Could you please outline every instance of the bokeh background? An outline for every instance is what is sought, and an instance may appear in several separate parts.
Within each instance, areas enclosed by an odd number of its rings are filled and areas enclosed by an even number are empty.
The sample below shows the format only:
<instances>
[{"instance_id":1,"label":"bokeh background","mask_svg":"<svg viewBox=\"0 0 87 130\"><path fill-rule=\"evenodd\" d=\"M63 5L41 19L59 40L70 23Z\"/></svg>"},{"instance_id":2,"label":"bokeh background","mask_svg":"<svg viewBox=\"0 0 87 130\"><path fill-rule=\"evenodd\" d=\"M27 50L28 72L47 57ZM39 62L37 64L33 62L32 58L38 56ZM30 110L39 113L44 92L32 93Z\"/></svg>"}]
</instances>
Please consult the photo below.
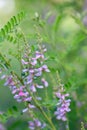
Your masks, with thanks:
<instances>
[{"instance_id":1,"label":"bokeh background","mask_svg":"<svg viewBox=\"0 0 87 130\"><path fill-rule=\"evenodd\" d=\"M58 70L60 74L60 76L68 92L70 93L72 101L71 106L71 111L68 116L69 118L69 122L70 130L80 130L81 126L80 124L82 120L82 122L84 122L85 127L87 130L87 0L0 0L0 28L2 28L11 17L21 11L23 11L26 13L26 17L24 21L22 22L20 26L23 30L27 37L30 41L30 43L35 42L34 38L35 40L34 24L38 25L37 21L36 23L32 20L37 12L40 16L42 27L40 27L40 32L44 42L48 49L48 56L50 57L50 61L48 61L48 65L51 70L52 74L52 75L56 80L56 76L55 74L56 70ZM3 81L0 81L0 111L2 112L7 111L12 108L17 109L13 106L18 106L18 111L21 111L23 107L23 104L17 104L15 100L13 98L10 91L7 87L3 85ZM12 116L9 116L9 118L5 124L8 129L9 130L20 130L25 129L27 130L27 125L25 117L21 116L13 118ZM0 43L0 51L4 54L5 54L9 55L9 51L15 53L16 49L13 44L6 41ZM17 72L18 70L18 65L14 57L12 61L13 65L15 62L15 66L14 68ZM63 130L62 126L60 130Z\"/></svg>"}]
</instances>

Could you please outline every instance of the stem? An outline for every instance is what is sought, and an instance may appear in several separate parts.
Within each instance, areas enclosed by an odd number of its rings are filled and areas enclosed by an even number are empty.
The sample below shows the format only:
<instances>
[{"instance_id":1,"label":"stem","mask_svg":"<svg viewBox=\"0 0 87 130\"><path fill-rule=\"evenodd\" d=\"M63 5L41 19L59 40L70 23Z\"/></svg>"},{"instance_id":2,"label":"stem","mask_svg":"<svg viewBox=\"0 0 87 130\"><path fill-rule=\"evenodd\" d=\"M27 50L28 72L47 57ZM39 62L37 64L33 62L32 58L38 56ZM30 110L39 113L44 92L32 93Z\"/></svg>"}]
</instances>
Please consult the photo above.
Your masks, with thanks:
<instances>
[{"instance_id":1,"label":"stem","mask_svg":"<svg viewBox=\"0 0 87 130\"><path fill-rule=\"evenodd\" d=\"M5 62L5 66L6 68L10 67L10 65L6 58L3 56L1 52L0 53L0 57L2 57L2 58Z\"/></svg>"},{"instance_id":2,"label":"stem","mask_svg":"<svg viewBox=\"0 0 87 130\"><path fill-rule=\"evenodd\" d=\"M18 40L17 39L18 43L17 47L18 51L18 59L20 63L20 72L22 72L22 66L21 59L22 61L21 49L19 48L21 48L19 44L19 38L17 36ZM22 75L21 73L21 77L22 79Z\"/></svg>"},{"instance_id":3,"label":"stem","mask_svg":"<svg viewBox=\"0 0 87 130\"><path fill-rule=\"evenodd\" d=\"M13 71L11 71L11 73L14 77L14 74L23 86L24 84L24 83L22 79Z\"/></svg>"},{"instance_id":4,"label":"stem","mask_svg":"<svg viewBox=\"0 0 87 130\"><path fill-rule=\"evenodd\" d=\"M69 127L69 122L67 118L66 129L66 130L70 130Z\"/></svg>"},{"instance_id":5,"label":"stem","mask_svg":"<svg viewBox=\"0 0 87 130\"><path fill-rule=\"evenodd\" d=\"M23 40L26 46L28 43L25 36L24 32L21 30Z\"/></svg>"},{"instance_id":6,"label":"stem","mask_svg":"<svg viewBox=\"0 0 87 130\"><path fill-rule=\"evenodd\" d=\"M34 101L36 106L40 111L43 115L47 121L51 126L52 130L56 130L56 129L50 118L49 118L43 110L42 108L37 101L33 96L31 93L32 97L33 101Z\"/></svg>"},{"instance_id":7,"label":"stem","mask_svg":"<svg viewBox=\"0 0 87 130\"><path fill-rule=\"evenodd\" d=\"M0 56L2 57L5 62L6 66L7 69L11 68L11 65L2 54L0 51ZM20 82L24 85L24 84L21 78L13 71L11 71L11 74L16 76Z\"/></svg>"}]
</instances>

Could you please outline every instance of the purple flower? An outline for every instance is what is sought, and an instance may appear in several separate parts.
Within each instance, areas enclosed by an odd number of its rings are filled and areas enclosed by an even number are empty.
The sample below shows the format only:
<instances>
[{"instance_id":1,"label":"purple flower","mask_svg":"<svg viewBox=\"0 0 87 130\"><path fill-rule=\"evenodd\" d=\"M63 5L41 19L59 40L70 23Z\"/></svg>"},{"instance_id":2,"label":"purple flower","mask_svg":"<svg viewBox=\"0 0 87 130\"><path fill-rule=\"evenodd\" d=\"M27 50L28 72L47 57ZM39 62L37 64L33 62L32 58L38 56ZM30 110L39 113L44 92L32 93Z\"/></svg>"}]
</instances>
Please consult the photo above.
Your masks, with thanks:
<instances>
[{"instance_id":1,"label":"purple flower","mask_svg":"<svg viewBox=\"0 0 87 130\"><path fill-rule=\"evenodd\" d=\"M29 122L29 126L30 130L35 130L35 127L34 122L30 121Z\"/></svg>"},{"instance_id":2,"label":"purple flower","mask_svg":"<svg viewBox=\"0 0 87 130\"><path fill-rule=\"evenodd\" d=\"M26 108L21 111L24 113L29 110L28 109L28 108Z\"/></svg>"},{"instance_id":3,"label":"purple flower","mask_svg":"<svg viewBox=\"0 0 87 130\"><path fill-rule=\"evenodd\" d=\"M48 87L48 83L43 77L41 80L45 87Z\"/></svg>"},{"instance_id":4,"label":"purple flower","mask_svg":"<svg viewBox=\"0 0 87 130\"><path fill-rule=\"evenodd\" d=\"M23 69L22 72L28 72L28 69Z\"/></svg>"},{"instance_id":5,"label":"purple flower","mask_svg":"<svg viewBox=\"0 0 87 130\"><path fill-rule=\"evenodd\" d=\"M20 90L18 94L20 97L24 97L22 96L27 97L27 91L26 93L21 90Z\"/></svg>"},{"instance_id":6,"label":"purple flower","mask_svg":"<svg viewBox=\"0 0 87 130\"><path fill-rule=\"evenodd\" d=\"M27 122L29 123L29 126L30 130L42 129L47 125L45 123L41 123L38 119L35 119L32 121Z\"/></svg>"},{"instance_id":7,"label":"purple flower","mask_svg":"<svg viewBox=\"0 0 87 130\"><path fill-rule=\"evenodd\" d=\"M67 112L70 112L72 110L69 108L71 100L70 99L66 99L67 96L68 98L69 94L65 94L58 92L57 91L56 96L59 100L59 102L57 104L57 109L54 114L56 115L56 119L60 120L65 121L67 120L66 116Z\"/></svg>"},{"instance_id":8,"label":"purple flower","mask_svg":"<svg viewBox=\"0 0 87 130\"><path fill-rule=\"evenodd\" d=\"M4 85L6 86L9 85L14 86L15 84L12 78L12 76L9 76L7 80Z\"/></svg>"},{"instance_id":9,"label":"purple flower","mask_svg":"<svg viewBox=\"0 0 87 130\"><path fill-rule=\"evenodd\" d=\"M26 52L25 55L27 56L22 59L22 64L24 65L23 67L23 71L21 71L25 73L25 76L23 76L24 78L24 84L28 86L29 86L29 88L31 91L33 93L37 91L36 88L39 88L40 89L45 87L43 86L48 87L48 83L43 77L43 73L46 72L50 72L50 70L49 70L47 65L44 64L45 59L46 59L44 55L44 52L46 52L46 50L45 46L40 47L39 45L39 50L36 51L34 56L34 53L32 57L32 54L29 58ZM40 79L41 83L39 84L36 83L36 79L37 80ZM28 63L27 61L29 61L29 66L27 65ZM43 85L40 85L41 84Z\"/></svg>"},{"instance_id":10,"label":"purple flower","mask_svg":"<svg viewBox=\"0 0 87 130\"><path fill-rule=\"evenodd\" d=\"M37 64L37 60L34 58L32 58L32 60L31 65L34 66Z\"/></svg>"},{"instance_id":11,"label":"purple flower","mask_svg":"<svg viewBox=\"0 0 87 130\"><path fill-rule=\"evenodd\" d=\"M44 55L42 54L40 53L42 52L36 51L36 59L40 59L40 58L44 59Z\"/></svg>"},{"instance_id":12,"label":"purple flower","mask_svg":"<svg viewBox=\"0 0 87 130\"><path fill-rule=\"evenodd\" d=\"M37 119L34 120L36 126L39 127L41 127L41 122Z\"/></svg>"},{"instance_id":13,"label":"purple flower","mask_svg":"<svg viewBox=\"0 0 87 130\"><path fill-rule=\"evenodd\" d=\"M32 97L30 96L26 97L22 100L25 101L30 102L32 99Z\"/></svg>"},{"instance_id":14,"label":"purple flower","mask_svg":"<svg viewBox=\"0 0 87 130\"><path fill-rule=\"evenodd\" d=\"M31 104L30 104L27 106L31 109L37 108L33 105Z\"/></svg>"},{"instance_id":15,"label":"purple flower","mask_svg":"<svg viewBox=\"0 0 87 130\"><path fill-rule=\"evenodd\" d=\"M5 79L6 77L6 75L3 75L2 74L1 79Z\"/></svg>"},{"instance_id":16,"label":"purple flower","mask_svg":"<svg viewBox=\"0 0 87 130\"><path fill-rule=\"evenodd\" d=\"M0 123L0 130L6 130L6 129L3 124Z\"/></svg>"},{"instance_id":17,"label":"purple flower","mask_svg":"<svg viewBox=\"0 0 87 130\"><path fill-rule=\"evenodd\" d=\"M36 88L34 84L33 83L30 87L30 89L32 92L36 92Z\"/></svg>"},{"instance_id":18,"label":"purple flower","mask_svg":"<svg viewBox=\"0 0 87 130\"><path fill-rule=\"evenodd\" d=\"M50 71L47 66L48 65L43 65L42 67L42 71L49 72L50 72Z\"/></svg>"},{"instance_id":19,"label":"purple flower","mask_svg":"<svg viewBox=\"0 0 87 130\"><path fill-rule=\"evenodd\" d=\"M21 60L22 64L26 65L30 63L28 62L23 59L22 58L22 62Z\"/></svg>"},{"instance_id":20,"label":"purple flower","mask_svg":"<svg viewBox=\"0 0 87 130\"><path fill-rule=\"evenodd\" d=\"M37 77L42 75L42 68L40 68L42 67L35 69L35 76Z\"/></svg>"},{"instance_id":21,"label":"purple flower","mask_svg":"<svg viewBox=\"0 0 87 130\"><path fill-rule=\"evenodd\" d=\"M31 74L29 75L28 75L26 79L27 79L26 85L27 84L31 84L33 81L33 75Z\"/></svg>"},{"instance_id":22,"label":"purple flower","mask_svg":"<svg viewBox=\"0 0 87 130\"><path fill-rule=\"evenodd\" d=\"M41 89L43 88L45 88L41 85L36 84L36 87Z\"/></svg>"},{"instance_id":23,"label":"purple flower","mask_svg":"<svg viewBox=\"0 0 87 130\"><path fill-rule=\"evenodd\" d=\"M34 72L34 69L31 69L29 70L30 74L34 74L35 70Z\"/></svg>"}]
</instances>

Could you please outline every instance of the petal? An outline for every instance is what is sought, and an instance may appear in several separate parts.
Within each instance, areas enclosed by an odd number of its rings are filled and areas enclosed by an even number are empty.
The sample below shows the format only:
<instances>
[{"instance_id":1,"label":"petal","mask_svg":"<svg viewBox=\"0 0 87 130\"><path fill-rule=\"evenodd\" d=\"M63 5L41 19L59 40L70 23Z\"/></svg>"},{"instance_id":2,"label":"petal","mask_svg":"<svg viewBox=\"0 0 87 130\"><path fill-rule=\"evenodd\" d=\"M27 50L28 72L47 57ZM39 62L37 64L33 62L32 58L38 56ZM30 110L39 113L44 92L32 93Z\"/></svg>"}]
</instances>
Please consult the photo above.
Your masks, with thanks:
<instances>
[{"instance_id":1,"label":"petal","mask_svg":"<svg viewBox=\"0 0 87 130\"><path fill-rule=\"evenodd\" d=\"M32 85L31 84L30 89L32 92L36 92L36 89L34 85Z\"/></svg>"},{"instance_id":2,"label":"petal","mask_svg":"<svg viewBox=\"0 0 87 130\"><path fill-rule=\"evenodd\" d=\"M41 88L42 90L43 86L41 85L36 85L37 88Z\"/></svg>"},{"instance_id":3,"label":"petal","mask_svg":"<svg viewBox=\"0 0 87 130\"><path fill-rule=\"evenodd\" d=\"M22 64L28 65L27 64L29 63L27 62L23 59L21 60Z\"/></svg>"},{"instance_id":4,"label":"petal","mask_svg":"<svg viewBox=\"0 0 87 130\"><path fill-rule=\"evenodd\" d=\"M26 108L22 110L23 113L29 110L27 109L29 108Z\"/></svg>"},{"instance_id":5,"label":"petal","mask_svg":"<svg viewBox=\"0 0 87 130\"><path fill-rule=\"evenodd\" d=\"M48 83L43 77L41 80L45 87L48 87Z\"/></svg>"}]
</instances>

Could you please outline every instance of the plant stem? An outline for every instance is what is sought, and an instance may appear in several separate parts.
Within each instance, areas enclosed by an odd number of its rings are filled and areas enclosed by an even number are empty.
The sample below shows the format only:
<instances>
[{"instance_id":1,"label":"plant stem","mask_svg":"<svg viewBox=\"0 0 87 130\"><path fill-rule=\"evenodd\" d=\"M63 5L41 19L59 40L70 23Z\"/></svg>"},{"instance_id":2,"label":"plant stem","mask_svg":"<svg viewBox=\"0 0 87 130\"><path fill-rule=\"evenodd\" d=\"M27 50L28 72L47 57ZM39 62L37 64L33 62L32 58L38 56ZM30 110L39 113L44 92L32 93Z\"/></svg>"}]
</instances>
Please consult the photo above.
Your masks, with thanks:
<instances>
[{"instance_id":1,"label":"plant stem","mask_svg":"<svg viewBox=\"0 0 87 130\"><path fill-rule=\"evenodd\" d=\"M69 130L69 122L67 118L66 129L67 130Z\"/></svg>"},{"instance_id":2,"label":"plant stem","mask_svg":"<svg viewBox=\"0 0 87 130\"><path fill-rule=\"evenodd\" d=\"M10 67L10 65L6 58L3 56L1 52L0 51L0 56L5 62L5 66L6 68Z\"/></svg>"},{"instance_id":3,"label":"plant stem","mask_svg":"<svg viewBox=\"0 0 87 130\"><path fill-rule=\"evenodd\" d=\"M37 101L33 96L31 93L32 97L32 98L36 106L40 111L43 115L47 121L51 126L51 128L52 130L56 130L56 129L50 118L49 118L43 110L42 108Z\"/></svg>"}]
</instances>

